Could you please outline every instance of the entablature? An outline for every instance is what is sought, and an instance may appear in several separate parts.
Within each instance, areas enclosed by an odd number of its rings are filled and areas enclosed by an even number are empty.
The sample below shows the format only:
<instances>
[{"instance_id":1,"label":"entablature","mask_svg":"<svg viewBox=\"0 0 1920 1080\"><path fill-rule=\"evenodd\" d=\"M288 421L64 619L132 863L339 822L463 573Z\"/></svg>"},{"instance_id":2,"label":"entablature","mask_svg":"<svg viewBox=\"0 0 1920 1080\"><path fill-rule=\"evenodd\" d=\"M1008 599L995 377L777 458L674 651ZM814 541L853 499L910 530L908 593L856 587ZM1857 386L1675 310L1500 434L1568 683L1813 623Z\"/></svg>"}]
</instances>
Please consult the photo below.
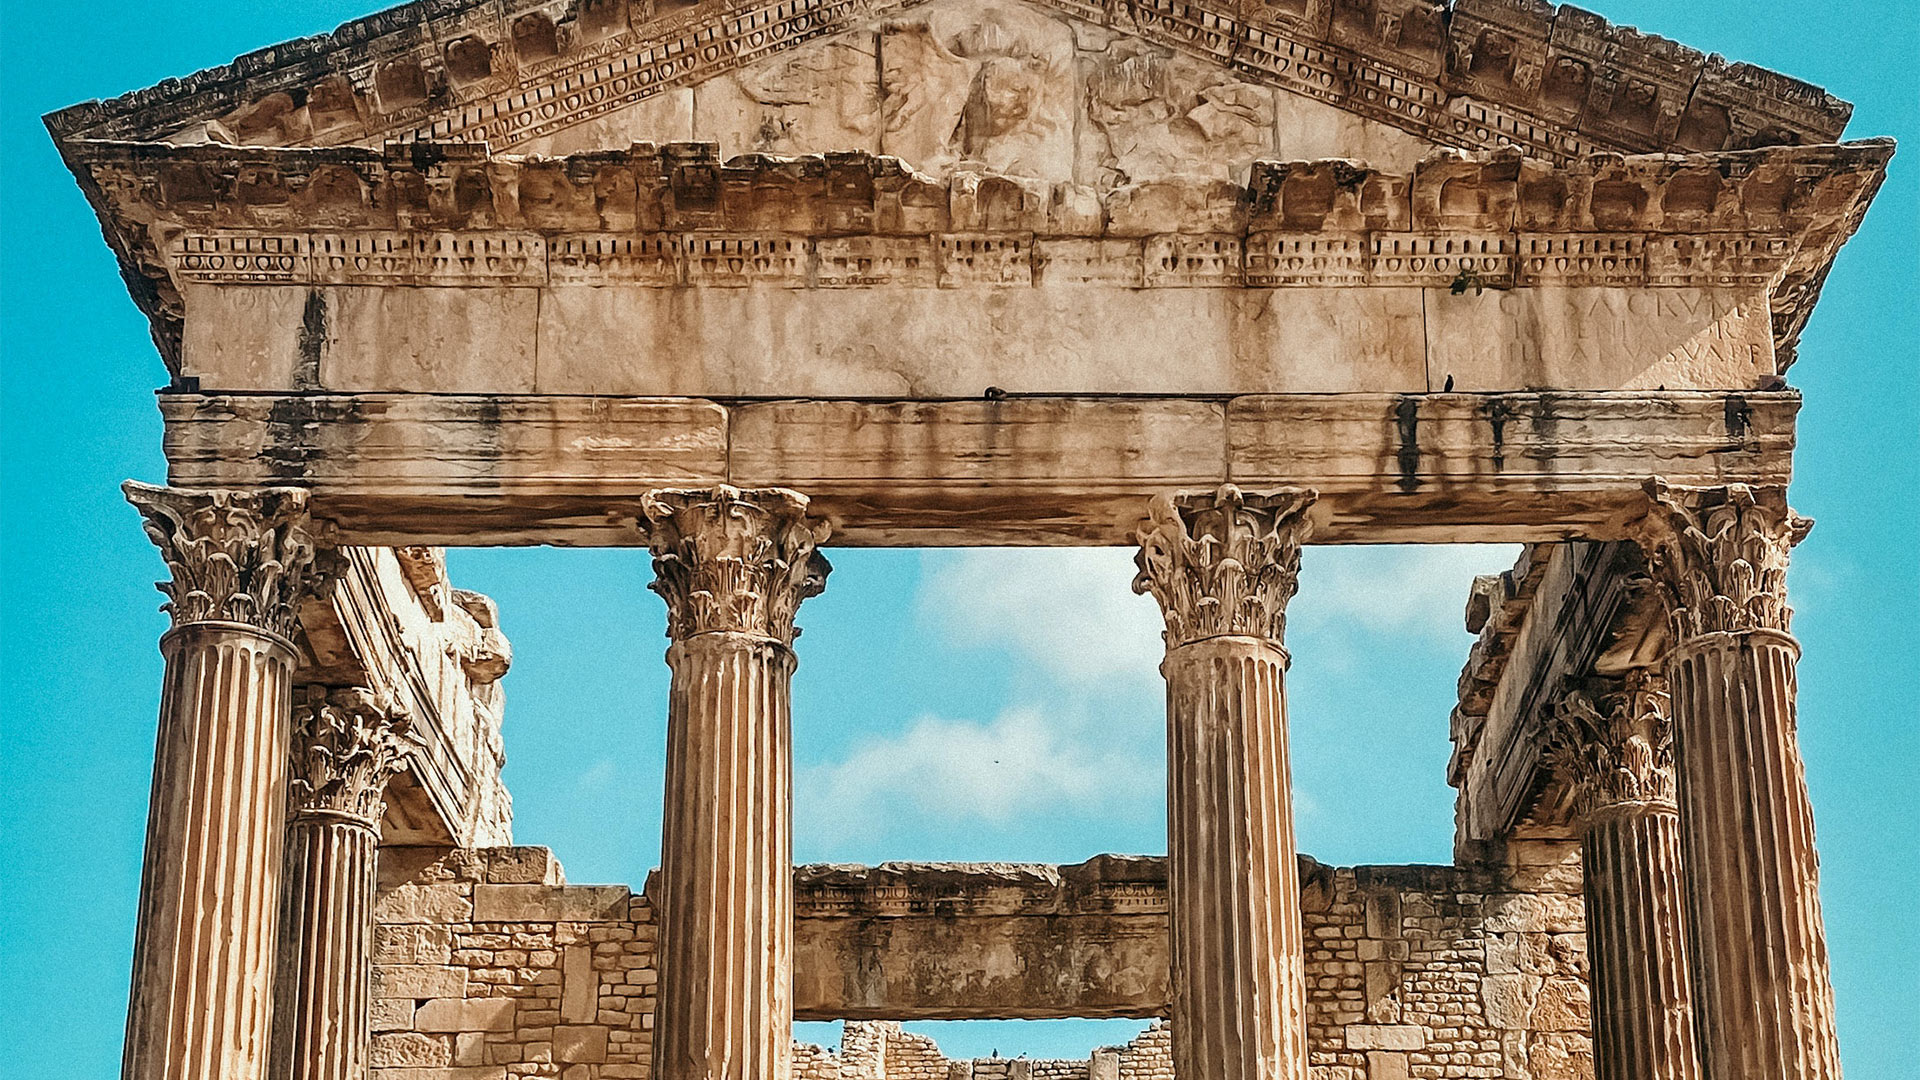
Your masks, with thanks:
<instances>
[{"instance_id":1,"label":"entablature","mask_svg":"<svg viewBox=\"0 0 1920 1080\"><path fill-rule=\"evenodd\" d=\"M1766 388L1785 367L1826 271L1878 187L1892 145L1873 142L1694 155L1601 156L1559 166L1507 153L1435 156L1404 175L1345 161L1257 162L1247 187L1222 180L1158 180L1107 190L972 172L938 180L871 154L720 160L710 144L677 144L549 159L490 156L482 147L414 144L391 152L83 143L75 153L141 275L136 285L175 373L215 390L291 389L655 393L951 396L999 387L1048 392L1438 389L1451 376L1465 389ZM1140 316L1120 331L1151 351L1156 326L1231 369L1187 368L1205 386L1154 382L1166 365L1130 364L1118 375L1095 371L1120 303ZM1004 317L982 326L980 349L933 372L912 369L929 333L964 346L952 333L982 302L1004 305ZM1058 352L1050 331L1086 346L1059 371L1020 358L1025 378L994 362L1020 342ZM675 366L638 372L609 360L621 341L676 356ZM767 373L747 354L778 343L811 359ZM463 341L454 326L481 327L486 346Z\"/></svg>"}]
</instances>

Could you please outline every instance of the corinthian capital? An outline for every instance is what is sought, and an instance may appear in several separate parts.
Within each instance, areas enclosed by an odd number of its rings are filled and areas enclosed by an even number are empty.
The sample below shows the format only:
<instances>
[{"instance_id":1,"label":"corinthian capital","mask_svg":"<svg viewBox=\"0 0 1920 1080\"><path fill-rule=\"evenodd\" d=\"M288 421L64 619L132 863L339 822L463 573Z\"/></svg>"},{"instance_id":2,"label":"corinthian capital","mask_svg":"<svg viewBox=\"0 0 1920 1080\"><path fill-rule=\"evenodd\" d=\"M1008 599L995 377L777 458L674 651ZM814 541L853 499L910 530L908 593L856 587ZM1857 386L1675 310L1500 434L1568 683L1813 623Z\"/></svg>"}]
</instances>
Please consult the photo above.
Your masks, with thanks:
<instances>
[{"instance_id":1,"label":"corinthian capital","mask_svg":"<svg viewBox=\"0 0 1920 1080\"><path fill-rule=\"evenodd\" d=\"M1611 806L1643 802L1672 808L1675 797L1672 764L1672 727L1665 681L1651 672L1635 671L1623 684L1595 681L1566 693L1553 709L1548 736L1548 759L1574 786L1578 809L1583 816Z\"/></svg>"},{"instance_id":2,"label":"corinthian capital","mask_svg":"<svg viewBox=\"0 0 1920 1080\"><path fill-rule=\"evenodd\" d=\"M1318 495L1307 489L1284 489L1267 493L1248 493L1228 484L1214 491L1155 497L1149 504L1149 524L1136 535L1139 543L1134 592L1154 594L1166 621L1165 641L1169 649L1209 638L1229 635L1265 638L1279 645L1284 639L1286 605L1297 590L1301 548L1311 529L1306 512Z\"/></svg>"},{"instance_id":3,"label":"corinthian capital","mask_svg":"<svg viewBox=\"0 0 1920 1080\"><path fill-rule=\"evenodd\" d=\"M801 600L822 593L831 566L817 548L828 536L827 524L807 516L808 499L786 489L739 489L723 486L708 490L662 490L645 495L641 505L648 522L655 578L650 587L666 601L669 611L669 636L677 640L708 632L734 632L762 635L790 645L798 633L794 623Z\"/></svg>"},{"instance_id":4,"label":"corinthian capital","mask_svg":"<svg viewBox=\"0 0 1920 1080\"><path fill-rule=\"evenodd\" d=\"M1788 631L1792 612L1786 601L1786 576L1791 548L1806 536L1813 523L1788 509L1784 488L1735 485L1719 488L1679 488L1654 480L1646 484L1650 505L1637 537L1647 556L1651 576L1663 595L1677 642L1708 633L1769 629Z\"/></svg>"},{"instance_id":5,"label":"corinthian capital","mask_svg":"<svg viewBox=\"0 0 1920 1080\"><path fill-rule=\"evenodd\" d=\"M300 596L311 584L315 553L309 530L306 493L303 489L275 488L251 491L173 489L129 482L123 485L124 496L142 513L146 533L160 549L172 579L157 586L169 599L163 607L176 625L214 621L244 623L286 638L293 636Z\"/></svg>"},{"instance_id":6,"label":"corinthian capital","mask_svg":"<svg viewBox=\"0 0 1920 1080\"><path fill-rule=\"evenodd\" d=\"M390 778L405 766L417 744L410 733L411 717L387 696L362 688L327 689L314 686L295 705L291 781L292 808L296 814L345 816L373 829L383 815L385 791Z\"/></svg>"}]
</instances>

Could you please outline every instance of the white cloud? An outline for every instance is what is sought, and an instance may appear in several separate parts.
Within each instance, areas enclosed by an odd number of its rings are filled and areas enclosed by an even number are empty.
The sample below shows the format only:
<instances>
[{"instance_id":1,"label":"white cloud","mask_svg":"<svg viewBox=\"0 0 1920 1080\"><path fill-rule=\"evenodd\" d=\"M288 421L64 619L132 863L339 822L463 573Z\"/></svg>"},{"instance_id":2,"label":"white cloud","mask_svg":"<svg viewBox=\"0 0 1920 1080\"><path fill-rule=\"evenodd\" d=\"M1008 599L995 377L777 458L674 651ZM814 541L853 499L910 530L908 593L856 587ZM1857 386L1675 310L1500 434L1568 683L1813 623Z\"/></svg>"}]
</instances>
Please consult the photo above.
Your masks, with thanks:
<instances>
[{"instance_id":1,"label":"white cloud","mask_svg":"<svg viewBox=\"0 0 1920 1080\"><path fill-rule=\"evenodd\" d=\"M896 734L867 739L845 759L800 770L796 778L796 812L801 816L834 823L836 830L895 828L914 818L940 820L950 825L976 822L996 827L1048 816L1151 816L1163 803L1158 741L1102 738L1083 727L1059 723L1034 708L1011 708L989 723L924 715Z\"/></svg>"},{"instance_id":2,"label":"white cloud","mask_svg":"<svg viewBox=\"0 0 1920 1080\"><path fill-rule=\"evenodd\" d=\"M1304 553L1299 595L1289 605L1289 631L1342 628L1372 635L1379 648L1390 651L1394 635L1419 635L1428 642L1468 644L1464 615L1473 577L1509 569L1518 555L1518 544L1463 544L1459 545L1392 545L1310 548Z\"/></svg>"},{"instance_id":3,"label":"white cloud","mask_svg":"<svg viewBox=\"0 0 1920 1080\"><path fill-rule=\"evenodd\" d=\"M1134 569L1132 548L1030 548L1022 549L979 549L927 555L918 600L921 617L954 644L964 646L1005 645L1069 687L1090 688L1110 679L1155 679L1162 652L1162 620L1153 599L1131 591Z\"/></svg>"},{"instance_id":4,"label":"white cloud","mask_svg":"<svg viewBox=\"0 0 1920 1080\"><path fill-rule=\"evenodd\" d=\"M923 618L957 646L1003 645L1068 688L1086 690L1117 679L1154 679L1162 652L1160 615L1152 599L1132 593L1132 550L1119 548L977 549L927 556L918 603ZM1473 577L1509 568L1518 554L1517 544L1310 547L1304 554L1300 593L1290 604L1290 626L1301 632L1341 631L1371 635L1371 646L1390 651L1397 635L1418 635L1422 642L1465 645L1464 610Z\"/></svg>"}]
</instances>

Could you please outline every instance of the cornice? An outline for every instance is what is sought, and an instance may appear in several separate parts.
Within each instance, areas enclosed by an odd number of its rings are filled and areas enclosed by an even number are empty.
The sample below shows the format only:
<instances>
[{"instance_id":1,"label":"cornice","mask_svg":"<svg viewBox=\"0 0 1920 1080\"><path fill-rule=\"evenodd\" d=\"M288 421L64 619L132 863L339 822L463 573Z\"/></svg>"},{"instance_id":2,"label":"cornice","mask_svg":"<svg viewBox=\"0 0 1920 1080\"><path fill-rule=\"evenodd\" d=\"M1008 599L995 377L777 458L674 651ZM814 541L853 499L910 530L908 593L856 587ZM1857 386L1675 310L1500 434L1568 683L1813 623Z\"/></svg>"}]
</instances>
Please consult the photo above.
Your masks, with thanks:
<instances>
[{"instance_id":1,"label":"cornice","mask_svg":"<svg viewBox=\"0 0 1920 1080\"><path fill-rule=\"evenodd\" d=\"M1828 265L1863 216L1893 150L1886 140L1860 143L1688 155L1596 156L1564 165L1503 153L1441 152L1402 174L1341 160L1254 163L1247 186L1203 179L1150 181L1107 191L972 171L936 180L896 159L856 153L788 158L745 156L722 163L712 144L644 145L555 159L494 155L481 146L415 144L388 152L88 143L75 146L75 166L101 195L110 231L139 269L134 293L156 320L156 337L171 357L187 284L544 286L1003 287L1086 281L1141 287L1332 287L1390 285L1487 289L1548 285L1769 288L1774 296L1776 344L1784 366Z\"/></svg>"}]
</instances>

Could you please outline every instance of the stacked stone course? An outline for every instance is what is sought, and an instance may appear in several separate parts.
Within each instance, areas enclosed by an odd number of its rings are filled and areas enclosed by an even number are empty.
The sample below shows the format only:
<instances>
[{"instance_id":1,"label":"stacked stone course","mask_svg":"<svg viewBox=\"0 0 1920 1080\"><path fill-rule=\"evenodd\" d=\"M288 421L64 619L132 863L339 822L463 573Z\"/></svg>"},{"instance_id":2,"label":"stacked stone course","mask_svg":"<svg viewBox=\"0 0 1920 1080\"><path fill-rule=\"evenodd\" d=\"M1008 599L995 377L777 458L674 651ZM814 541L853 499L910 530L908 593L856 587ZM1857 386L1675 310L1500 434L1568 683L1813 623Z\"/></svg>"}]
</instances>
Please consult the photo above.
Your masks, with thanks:
<instances>
[{"instance_id":1,"label":"stacked stone course","mask_svg":"<svg viewBox=\"0 0 1920 1080\"><path fill-rule=\"evenodd\" d=\"M1335 868L1301 859L1311 1080L1584 1080L1593 1076L1579 845L1563 839L1514 840L1496 865ZM651 903L623 886L570 886L546 848L386 849L375 950L373 1080L648 1080L653 1049L657 927ZM794 1080L1172 1080L1171 1029L1161 1020L1128 1044L1072 1060L949 1059L930 1038L902 1030L897 1023L848 1021L839 1050L795 1044Z\"/></svg>"},{"instance_id":2,"label":"stacked stone course","mask_svg":"<svg viewBox=\"0 0 1920 1080\"><path fill-rule=\"evenodd\" d=\"M569 886L547 849L522 847L432 852L389 848L382 863L383 886L375 944L373 1080L644 1080L649 1074L656 986L655 923L649 902L622 886Z\"/></svg>"}]
</instances>

